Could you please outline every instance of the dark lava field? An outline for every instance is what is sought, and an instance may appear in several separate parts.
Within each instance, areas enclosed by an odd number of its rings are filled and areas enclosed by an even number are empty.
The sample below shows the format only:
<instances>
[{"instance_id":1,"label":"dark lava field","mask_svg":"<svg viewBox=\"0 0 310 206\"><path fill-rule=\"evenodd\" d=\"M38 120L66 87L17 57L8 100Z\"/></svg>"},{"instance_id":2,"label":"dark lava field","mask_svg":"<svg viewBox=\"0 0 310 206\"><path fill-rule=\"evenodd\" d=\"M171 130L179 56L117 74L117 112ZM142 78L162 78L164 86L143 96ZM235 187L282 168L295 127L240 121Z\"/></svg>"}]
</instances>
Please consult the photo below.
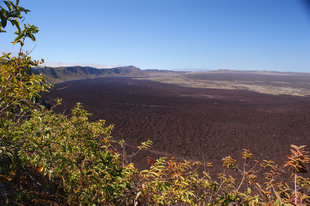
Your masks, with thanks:
<instances>
[{"instance_id":1,"label":"dark lava field","mask_svg":"<svg viewBox=\"0 0 310 206\"><path fill-rule=\"evenodd\" d=\"M57 84L45 98L50 104L55 97L63 98L63 105L56 109L60 112L69 113L76 102L81 102L86 110L93 114L91 120L106 119L107 123L116 125L112 136L117 140L124 139L126 143L126 154L130 155L141 142L150 139L155 143L148 152L141 152L132 159L139 168L147 168L147 156L155 158L162 156L172 156L178 159L195 160L212 162L217 169L223 157L230 155L240 160L240 151L245 148L250 150L256 158L273 160L283 165L283 161L289 153L290 144L307 145L308 152L310 148L310 97L303 97L279 95L268 95L248 91L215 89L190 88L144 80L139 80L128 78L98 78L100 79L74 81Z\"/></svg>"}]
</instances>

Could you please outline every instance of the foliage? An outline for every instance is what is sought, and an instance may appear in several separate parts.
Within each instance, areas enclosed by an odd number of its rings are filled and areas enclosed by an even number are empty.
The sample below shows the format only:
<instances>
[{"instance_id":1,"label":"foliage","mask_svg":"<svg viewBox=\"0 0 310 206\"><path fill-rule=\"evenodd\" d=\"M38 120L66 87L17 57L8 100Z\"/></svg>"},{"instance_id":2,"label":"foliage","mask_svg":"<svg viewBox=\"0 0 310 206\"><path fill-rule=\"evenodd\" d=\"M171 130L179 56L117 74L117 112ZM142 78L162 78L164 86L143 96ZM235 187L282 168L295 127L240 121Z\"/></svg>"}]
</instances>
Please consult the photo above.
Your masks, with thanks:
<instances>
[{"instance_id":1,"label":"foliage","mask_svg":"<svg viewBox=\"0 0 310 206\"><path fill-rule=\"evenodd\" d=\"M0 32L6 32L4 29L7 25L8 20L12 25L16 27L19 33L21 31L20 27L20 23L19 20L23 18L22 13L26 14L31 11L20 6L19 5L19 0L16 1L15 3L10 0L6 0L2 2L6 5L6 8L5 8L1 6L0 9L0 21L1 19L0 28Z\"/></svg>"},{"instance_id":2,"label":"foliage","mask_svg":"<svg viewBox=\"0 0 310 206\"><path fill-rule=\"evenodd\" d=\"M6 204L15 204L28 198L32 199L36 197L24 191L27 189L22 186L13 187L11 182L17 182L21 171L36 170L36 173L41 173L49 180L50 184L57 184L63 194L56 194L56 198L61 199L64 195L66 204L88 204L122 203L122 197L129 188L129 179L135 169L130 165L122 167L120 163L119 155L112 150L110 134L113 126L105 126L105 120L94 122L88 122L89 114L78 104L72 111L71 117L56 113L42 105L40 101L41 95L50 88L42 75L36 75L31 72L31 66L37 66L40 62L32 60L27 53L22 53L22 47L26 39L35 40L34 35L38 30L35 26L26 25L21 30L18 20L22 18L20 13L29 11L18 6L18 0L15 4L11 1L4 1L7 9L1 7L1 28L3 32L8 20L17 28L16 37L13 43L20 43L20 51L17 57L11 57L11 53L1 55L0 108L0 132L1 148L0 153L1 169L1 182L7 182L3 187L8 187L2 195Z\"/></svg>"},{"instance_id":3,"label":"foliage","mask_svg":"<svg viewBox=\"0 0 310 206\"><path fill-rule=\"evenodd\" d=\"M162 158L155 161L149 170L144 170L140 172L136 187L142 192L139 196L140 203L147 205L308 205L310 201L309 193L310 179L299 176L297 182L298 188L296 193L295 188L290 186L290 183L283 182L283 177L285 177L285 173L280 166L271 161L265 160L261 161L255 160L252 153L248 150L243 150L240 155L243 160L243 164L238 164L237 161L230 156L223 158L223 173L218 174L218 178L211 178L210 172L204 171L200 172L197 170L202 164L198 162L178 161L174 159ZM304 155L305 151L303 149L303 154L299 153L299 159L303 159L298 164L304 168L307 163L307 156ZM291 148L299 148L293 144ZM295 194L297 194L297 199L294 202ZM208 164L209 171L212 165ZM290 159L285 163L289 165Z\"/></svg>"},{"instance_id":4,"label":"foliage","mask_svg":"<svg viewBox=\"0 0 310 206\"><path fill-rule=\"evenodd\" d=\"M174 159L160 158L153 164L149 170L144 170L140 172L139 177L140 180L139 185L142 193L141 198L149 205L169 205L184 204L186 203L192 205L197 204L209 198L210 194L217 190L217 183L212 181L208 173L204 173L200 176L197 171L200 162L190 162L186 161L180 162Z\"/></svg>"},{"instance_id":5,"label":"foliage","mask_svg":"<svg viewBox=\"0 0 310 206\"><path fill-rule=\"evenodd\" d=\"M118 154L114 153L111 148L110 137L112 126L105 126L105 121L89 122L87 112L78 104L72 111L72 116L69 118L60 114L54 114L52 110L48 111L44 109L40 111L36 109L32 111L31 118L20 127L23 134L18 136L18 142L23 142L23 149L20 153L20 159L24 162L29 162L50 179L56 180L61 184L63 189L68 195L68 199L69 203L75 202L85 204L92 202L98 204L102 204L108 202L117 202L116 197L120 198L129 185L129 179L134 170L131 166L121 168Z\"/></svg>"},{"instance_id":6,"label":"foliage","mask_svg":"<svg viewBox=\"0 0 310 206\"><path fill-rule=\"evenodd\" d=\"M69 116L53 112L55 107L47 108L43 104L41 96L51 87L42 75L33 74L30 69L42 62L32 60L28 52L23 53L22 48L27 37L35 41L34 34L39 31L35 26L27 25L21 28L18 20L22 19L22 14L30 11L18 6L18 2L4 1L6 8L0 6L1 16L0 28L2 32L9 22L17 28L16 39L12 42L21 46L17 57L4 53L0 58L0 199L0 205L35 204L46 205L50 204L75 205L226 205L309 205L310 179L302 176L307 170L307 165L310 160L304 146L291 145L291 154L283 167L288 167L291 172L292 181L287 182L283 181L287 176L282 167L269 160L258 161L250 151L245 149L241 152L241 162L229 156L223 158L223 172L216 177L212 176L212 163L206 163L183 161L165 157L154 160L148 156L148 161L151 165L149 169L138 171L131 162L126 161L141 151L150 148L153 143L149 140L137 147L137 151L130 155L120 154L114 147L116 143L125 151L126 144L122 141L117 142L110 136L113 126L105 124L104 120L89 122L89 115L79 102ZM56 107L61 101L57 100Z\"/></svg>"}]
</instances>

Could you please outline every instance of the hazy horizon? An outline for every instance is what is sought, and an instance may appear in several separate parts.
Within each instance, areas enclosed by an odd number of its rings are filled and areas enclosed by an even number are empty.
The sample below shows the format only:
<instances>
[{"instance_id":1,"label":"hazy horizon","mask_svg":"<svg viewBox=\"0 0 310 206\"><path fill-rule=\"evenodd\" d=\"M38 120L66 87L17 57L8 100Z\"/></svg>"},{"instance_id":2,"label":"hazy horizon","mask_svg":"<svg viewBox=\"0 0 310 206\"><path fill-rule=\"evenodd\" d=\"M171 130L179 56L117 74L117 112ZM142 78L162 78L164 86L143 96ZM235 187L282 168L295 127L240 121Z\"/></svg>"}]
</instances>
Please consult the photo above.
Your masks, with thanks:
<instances>
[{"instance_id":1,"label":"hazy horizon","mask_svg":"<svg viewBox=\"0 0 310 206\"><path fill-rule=\"evenodd\" d=\"M270 72L289 73L310 73L310 72L304 71L306 72L298 71L280 71L269 69L271 70L262 70L264 69L259 70L239 69L225 69L221 68L217 69L213 69L189 68L184 68L170 69L150 68L141 68L134 65L105 65L85 64L69 64L63 63L65 64L60 64L56 63L58 64L49 65L43 64L38 66L41 67L50 67L54 68L69 67L90 67L100 69L112 69L118 67L126 67L133 66L138 68L142 70L158 70L177 71L182 71L187 72L185 71L192 72L204 72L223 71L231 71L250 72Z\"/></svg>"}]
</instances>

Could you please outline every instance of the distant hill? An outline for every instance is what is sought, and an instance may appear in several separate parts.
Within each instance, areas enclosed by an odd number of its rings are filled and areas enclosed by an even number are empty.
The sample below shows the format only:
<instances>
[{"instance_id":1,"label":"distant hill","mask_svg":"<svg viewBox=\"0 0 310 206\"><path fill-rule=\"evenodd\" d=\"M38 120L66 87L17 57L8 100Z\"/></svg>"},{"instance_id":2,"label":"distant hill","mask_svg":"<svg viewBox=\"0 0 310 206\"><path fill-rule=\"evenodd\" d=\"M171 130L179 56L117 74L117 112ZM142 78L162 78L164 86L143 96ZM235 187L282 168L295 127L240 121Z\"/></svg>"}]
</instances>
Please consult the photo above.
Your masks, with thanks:
<instances>
[{"instance_id":1,"label":"distant hill","mask_svg":"<svg viewBox=\"0 0 310 206\"><path fill-rule=\"evenodd\" d=\"M49 67L41 68L43 67L34 68L32 71L37 74L42 73L46 77L47 81L54 84L57 83L68 81L86 79L92 79L100 77L137 77L144 76L144 73L139 68L132 66L118 67L106 69L98 69L93 67L71 66L69 67Z\"/></svg>"}]
</instances>

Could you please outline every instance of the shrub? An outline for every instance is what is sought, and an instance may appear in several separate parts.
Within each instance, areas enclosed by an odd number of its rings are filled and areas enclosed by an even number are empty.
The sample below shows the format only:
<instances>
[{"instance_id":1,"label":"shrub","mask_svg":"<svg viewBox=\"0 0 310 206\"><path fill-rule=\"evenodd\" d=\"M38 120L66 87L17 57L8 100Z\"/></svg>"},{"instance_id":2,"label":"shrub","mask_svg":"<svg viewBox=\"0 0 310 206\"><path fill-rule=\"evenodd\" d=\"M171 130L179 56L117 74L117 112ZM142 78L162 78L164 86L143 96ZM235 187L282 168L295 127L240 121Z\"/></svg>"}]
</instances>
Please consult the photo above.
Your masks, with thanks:
<instances>
[{"instance_id":1,"label":"shrub","mask_svg":"<svg viewBox=\"0 0 310 206\"><path fill-rule=\"evenodd\" d=\"M25 185L15 186L11 183L23 184L19 180L22 171L30 175L30 170L44 175L52 185L57 183L56 198L64 197L66 204L87 204L91 203L98 204L123 203L122 198L129 187L129 180L135 169L130 165L121 167L119 155L112 148L110 134L113 126L105 126L105 120L93 122L88 121L89 114L78 104L72 111L71 117L56 113L43 107L39 101L42 94L48 90L51 86L47 84L43 76L31 73L31 66L37 66L41 61L33 61L27 52L23 53L22 48L26 39L35 40L34 34L38 32L37 27L30 25L25 25L21 29L18 19L22 19L22 14L30 11L18 6L19 1L4 1L7 8L1 7L1 32L9 22L16 27L16 38L12 44L20 44L19 56L13 57L9 54L3 54L0 58L1 62L0 97L0 132L1 148L0 152L1 168L1 182L5 182L5 189L1 199L7 204L17 204L18 202L36 198L33 191L27 191ZM48 189L48 185L41 187L40 192ZM57 190L63 193L57 194ZM46 194L51 191L45 191Z\"/></svg>"}]
</instances>

